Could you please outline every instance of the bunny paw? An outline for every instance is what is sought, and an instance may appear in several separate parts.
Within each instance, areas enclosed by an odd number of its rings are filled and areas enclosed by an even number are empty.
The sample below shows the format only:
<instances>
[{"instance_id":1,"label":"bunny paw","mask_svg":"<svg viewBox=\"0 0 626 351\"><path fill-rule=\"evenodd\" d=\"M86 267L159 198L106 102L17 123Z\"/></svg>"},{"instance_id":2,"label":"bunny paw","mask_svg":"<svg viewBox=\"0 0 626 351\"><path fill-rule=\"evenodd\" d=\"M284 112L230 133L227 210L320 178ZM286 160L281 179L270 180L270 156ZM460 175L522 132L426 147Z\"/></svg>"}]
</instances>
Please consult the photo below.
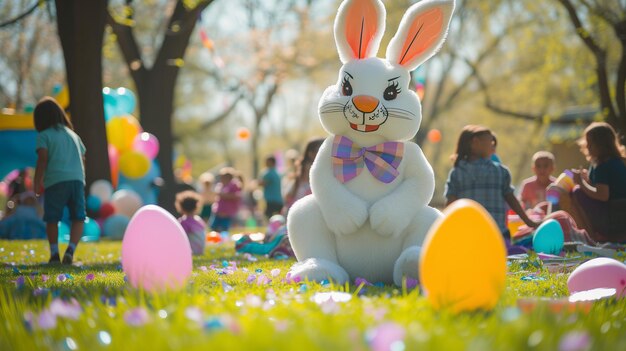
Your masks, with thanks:
<instances>
[{"instance_id":1,"label":"bunny paw","mask_svg":"<svg viewBox=\"0 0 626 351\"><path fill-rule=\"evenodd\" d=\"M322 281L328 279L332 279L332 281L340 285L344 284L345 282L349 280L349 275L344 269L335 263L327 260L314 258L310 258L293 265L288 274L291 279L297 278L306 279L313 281Z\"/></svg>"},{"instance_id":2,"label":"bunny paw","mask_svg":"<svg viewBox=\"0 0 626 351\"><path fill-rule=\"evenodd\" d=\"M379 201L372 206L370 210L370 222L372 229L381 235L395 237L400 235L408 226L411 220L411 218L403 214L402 211L395 210L384 201Z\"/></svg>"},{"instance_id":3,"label":"bunny paw","mask_svg":"<svg viewBox=\"0 0 626 351\"><path fill-rule=\"evenodd\" d=\"M358 202L349 202L345 203L341 202L336 202L326 208L322 207L322 212L328 227L337 234L346 235L353 233L367 221L368 212L366 207L362 200Z\"/></svg>"},{"instance_id":4,"label":"bunny paw","mask_svg":"<svg viewBox=\"0 0 626 351\"><path fill-rule=\"evenodd\" d=\"M396 261L394 267L393 276L394 284L401 287L403 277L419 280L419 261L421 249L419 246L411 246L404 250L400 256Z\"/></svg>"}]
</instances>

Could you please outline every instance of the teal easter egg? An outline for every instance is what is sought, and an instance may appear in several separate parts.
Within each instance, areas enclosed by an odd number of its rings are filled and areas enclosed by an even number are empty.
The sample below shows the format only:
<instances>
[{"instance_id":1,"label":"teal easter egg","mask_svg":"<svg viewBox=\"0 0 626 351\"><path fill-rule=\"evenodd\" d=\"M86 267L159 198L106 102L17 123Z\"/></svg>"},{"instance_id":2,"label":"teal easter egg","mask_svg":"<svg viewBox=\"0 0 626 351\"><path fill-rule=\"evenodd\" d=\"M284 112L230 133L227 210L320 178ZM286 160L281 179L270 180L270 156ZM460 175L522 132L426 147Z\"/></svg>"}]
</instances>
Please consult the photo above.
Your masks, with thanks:
<instances>
[{"instance_id":1,"label":"teal easter egg","mask_svg":"<svg viewBox=\"0 0 626 351\"><path fill-rule=\"evenodd\" d=\"M551 219L541 224L534 233L532 242L534 250L539 253L554 254L559 254L563 247L564 243L564 236L562 228L557 220Z\"/></svg>"}]
</instances>

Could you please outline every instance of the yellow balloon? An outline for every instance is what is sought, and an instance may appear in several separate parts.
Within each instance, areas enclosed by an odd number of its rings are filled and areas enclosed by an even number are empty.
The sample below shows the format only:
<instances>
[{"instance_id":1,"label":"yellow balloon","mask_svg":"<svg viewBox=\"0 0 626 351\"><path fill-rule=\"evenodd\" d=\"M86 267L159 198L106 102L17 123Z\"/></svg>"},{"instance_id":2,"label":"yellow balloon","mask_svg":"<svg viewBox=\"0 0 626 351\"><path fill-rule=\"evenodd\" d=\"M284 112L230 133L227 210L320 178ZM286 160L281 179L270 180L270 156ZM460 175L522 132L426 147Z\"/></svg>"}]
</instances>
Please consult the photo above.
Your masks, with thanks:
<instances>
[{"instance_id":1,"label":"yellow balloon","mask_svg":"<svg viewBox=\"0 0 626 351\"><path fill-rule=\"evenodd\" d=\"M115 146L119 152L123 152L131 150L134 138L138 135L141 130L140 124L135 117L129 115L123 116L111 118L106 125L108 142Z\"/></svg>"},{"instance_id":2,"label":"yellow balloon","mask_svg":"<svg viewBox=\"0 0 626 351\"><path fill-rule=\"evenodd\" d=\"M63 86L59 93L54 97L55 99L59 104L62 108L67 108L69 105L69 92L67 86L63 85Z\"/></svg>"},{"instance_id":3,"label":"yellow balloon","mask_svg":"<svg viewBox=\"0 0 626 351\"><path fill-rule=\"evenodd\" d=\"M461 199L456 201L443 211L443 217L433 224L425 239L419 267L420 279L428 299L435 309L448 309L454 312L494 309L505 286L506 272L506 247L500 230L488 212L479 204L473 200Z\"/></svg>"},{"instance_id":4,"label":"yellow balloon","mask_svg":"<svg viewBox=\"0 0 626 351\"><path fill-rule=\"evenodd\" d=\"M127 151L122 154L119 159L118 163L119 167L119 171L127 178L136 179L144 177L148 172L150 168L150 160L143 154L139 152L135 151Z\"/></svg>"}]
</instances>

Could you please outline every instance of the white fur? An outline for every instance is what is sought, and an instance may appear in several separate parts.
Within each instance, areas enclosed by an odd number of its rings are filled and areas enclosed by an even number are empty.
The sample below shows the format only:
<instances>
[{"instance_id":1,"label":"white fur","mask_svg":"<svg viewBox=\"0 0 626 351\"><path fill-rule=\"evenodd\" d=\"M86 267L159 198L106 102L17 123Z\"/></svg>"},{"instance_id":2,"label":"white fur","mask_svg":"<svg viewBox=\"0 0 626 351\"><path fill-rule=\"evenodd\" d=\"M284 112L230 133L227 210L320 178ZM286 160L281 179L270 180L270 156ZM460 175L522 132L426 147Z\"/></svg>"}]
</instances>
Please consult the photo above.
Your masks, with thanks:
<instances>
[{"instance_id":1,"label":"white fur","mask_svg":"<svg viewBox=\"0 0 626 351\"><path fill-rule=\"evenodd\" d=\"M326 89L319 103L320 121L330 135L321 146L310 173L312 194L300 200L290 209L287 223L290 240L299 263L292 267L291 276L319 280L328 278L341 283L361 276L369 281L400 284L403 276L417 278L420 245L433 222L441 216L440 212L428 206L435 188L433 171L419 147L409 140L417 133L421 120L421 106L418 96L409 89L410 77L408 67L425 60L442 45L449 21L449 17L439 38L417 58L403 64L374 57L346 59L340 71L338 83ZM389 141L397 141L404 144L404 156L398 168L399 176L389 183L380 182L365 169L355 178L343 184L333 176L331 154L335 135L348 136L357 146L366 147ZM409 8L406 16L419 16L422 10L437 6L442 8L441 12L451 15L453 1L425 0ZM335 36L344 35L346 17L352 15L345 10L354 0L347 0L340 7L335 26ZM384 27L384 7L379 0L367 0L383 19L377 22ZM335 39L342 61L353 51L348 47L342 49L343 37ZM368 101L375 101L374 109L365 113L361 102L358 97L367 97ZM394 83L400 91L393 99L384 94ZM376 49L385 27L371 38ZM342 86L346 80L351 87L351 95L345 96ZM360 130L365 125L378 126L378 130L366 132ZM402 34L402 26L395 38Z\"/></svg>"}]
</instances>

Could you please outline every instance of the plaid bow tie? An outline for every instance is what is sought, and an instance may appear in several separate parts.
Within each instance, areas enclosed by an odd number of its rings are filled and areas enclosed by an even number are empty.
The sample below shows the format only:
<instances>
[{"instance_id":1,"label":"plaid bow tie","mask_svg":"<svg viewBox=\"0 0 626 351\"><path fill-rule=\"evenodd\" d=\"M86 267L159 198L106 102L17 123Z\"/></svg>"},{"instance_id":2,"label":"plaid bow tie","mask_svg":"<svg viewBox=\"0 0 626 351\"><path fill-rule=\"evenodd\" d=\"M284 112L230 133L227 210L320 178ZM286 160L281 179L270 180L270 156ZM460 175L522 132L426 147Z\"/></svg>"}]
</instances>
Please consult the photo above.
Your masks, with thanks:
<instances>
[{"instance_id":1,"label":"plaid bow tie","mask_svg":"<svg viewBox=\"0 0 626 351\"><path fill-rule=\"evenodd\" d=\"M363 169L365 164L372 175L383 183L391 183L399 174L397 169L402 159L403 154L404 144L397 142L386 142L369 147L361 148L348 138L341 136L335 136L333 141L332 158L334 176L343 183L347 182L359 175Z\"/></svg>"}]
</instances>

